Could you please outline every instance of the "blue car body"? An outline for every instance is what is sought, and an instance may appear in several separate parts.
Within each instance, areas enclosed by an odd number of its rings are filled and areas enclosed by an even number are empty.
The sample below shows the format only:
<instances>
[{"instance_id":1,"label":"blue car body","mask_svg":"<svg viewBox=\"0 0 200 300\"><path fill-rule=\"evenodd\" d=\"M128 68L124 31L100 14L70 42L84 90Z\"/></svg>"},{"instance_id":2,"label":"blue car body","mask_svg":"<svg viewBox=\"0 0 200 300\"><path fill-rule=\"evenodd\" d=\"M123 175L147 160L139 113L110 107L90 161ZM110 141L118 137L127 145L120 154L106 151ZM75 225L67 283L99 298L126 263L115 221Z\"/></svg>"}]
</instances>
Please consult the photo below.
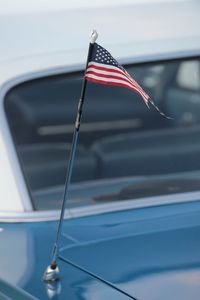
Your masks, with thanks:
<instances>
[{"instance_id":1,"label":"blue car body","mask_svg":"<svg viewBox=\"0 0 200 300\"><path fill-rule=\"evenodd\" d=\"M128 294L134 299L147 299L152 300L163 299L189 299L198 300L200 295L200 286L199 282L200 270L200 202L196 201L191 203L160 206L101 215L65 221L62 239L62 245L59 257L59 266L61 273L61 282L53 299L128 299ZM17 236L16 232L26 232L28 249L28 264L23 276L18 284L27 292L39 299L52 299L51 289L42 280L42 275L49 262L51 249L56 231L57 222L43 222L45 223L11 224L0 224L4 230L0 235L1 246L0 255L4 259L0 261L0 269L9 269L11 274L6 275L12 277L12 272L16 272L14 265L10 267L10 252L13 252L14 260L19 261L23 258L17 255L3 241L11 235ZM14 244L20 247L16 238Z\"/></svg>"}]
</instances>

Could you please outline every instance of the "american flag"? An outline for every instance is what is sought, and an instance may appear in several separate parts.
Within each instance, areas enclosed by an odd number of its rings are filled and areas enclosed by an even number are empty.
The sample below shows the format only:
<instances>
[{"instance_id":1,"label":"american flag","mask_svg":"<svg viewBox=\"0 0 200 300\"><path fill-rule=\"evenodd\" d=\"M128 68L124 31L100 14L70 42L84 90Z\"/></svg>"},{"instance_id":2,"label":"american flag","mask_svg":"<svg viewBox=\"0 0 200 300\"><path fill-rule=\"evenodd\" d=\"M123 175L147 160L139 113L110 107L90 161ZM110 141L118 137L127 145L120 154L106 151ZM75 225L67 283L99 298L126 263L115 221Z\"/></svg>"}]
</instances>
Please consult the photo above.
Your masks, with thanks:
<instances>
[{"instance_id":1,"label":"american flag","mask_svg":"<svg viewBox=\"0 0 200 300\"><path fill-rule=\"evenodd\" d=\"M147 106L150 98L145 92L142 88L128 73L112 56L108 51L96 43L94 43L92 53L88 63L87 69L85 74L85 78L90 81L95 82L100 84L120 86L130 89L136 92L141 95L143 99Z\"/></svg>"}]
</instances>

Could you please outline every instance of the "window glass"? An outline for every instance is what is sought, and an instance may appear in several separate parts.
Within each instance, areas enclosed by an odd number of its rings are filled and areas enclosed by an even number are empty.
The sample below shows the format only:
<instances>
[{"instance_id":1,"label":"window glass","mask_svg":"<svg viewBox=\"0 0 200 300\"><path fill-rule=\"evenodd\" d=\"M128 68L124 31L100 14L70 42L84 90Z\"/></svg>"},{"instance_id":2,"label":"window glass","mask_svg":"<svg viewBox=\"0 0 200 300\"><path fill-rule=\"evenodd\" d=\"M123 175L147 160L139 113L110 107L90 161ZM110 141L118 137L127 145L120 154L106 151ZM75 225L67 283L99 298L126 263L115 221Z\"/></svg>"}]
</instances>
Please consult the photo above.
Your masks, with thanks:
<instances>
[{"instance_id":1,"label":"window glass","mask_svg":"<svg viewBox=\"0 0 200 300\"><path fill-rule=\"evenodd\" d=\"M200 171L200 144L199 140L200 126L199 59L191 59L125 66L128 71L141 85L162 110L174 119L169 120L161 116L153 107L149 110L139 95L125 88L99 85L88 82L80 132L68 202L69 207L77 207L152 196L198 190L200 185L199 177ZM5 98L5 110L25 179L36 210L58 209L61 203L73 132L82 81L82 73L73 73L37 79L18 85L8 92Z\"/></svg>"},{"instance_id":2,"label":"window glass","mask_svg":"<svg viewBox=\"0 0 200 300\"><path fill-rule=\"evenodd\" d=\"M199 82L200 74L200 63L199 65L198 61L186 61L188 62L183 62L180 66L177 76L177 82L180 87L193 90L199 90L200 88L200 80Z\"/></svg>"}]
</instances>

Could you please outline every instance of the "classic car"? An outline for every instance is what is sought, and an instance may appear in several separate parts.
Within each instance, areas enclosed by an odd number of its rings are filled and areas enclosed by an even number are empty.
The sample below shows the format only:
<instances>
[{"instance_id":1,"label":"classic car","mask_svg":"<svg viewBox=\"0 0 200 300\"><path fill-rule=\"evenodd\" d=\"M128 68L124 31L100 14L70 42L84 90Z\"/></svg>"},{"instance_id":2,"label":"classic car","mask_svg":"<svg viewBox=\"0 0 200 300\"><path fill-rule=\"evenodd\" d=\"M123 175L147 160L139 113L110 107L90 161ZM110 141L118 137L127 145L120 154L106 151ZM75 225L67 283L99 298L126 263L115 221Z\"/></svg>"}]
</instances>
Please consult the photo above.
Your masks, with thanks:
<instances>
[{"instance_id":1,"label":"classic car","mask_svg":"<svg viewBox=\"0 0 200 300\"><path fill-rule=\"evenodd\" d=\"M99 6L94 4L89 7L61 9L58 4L57 10L40 12L36 6L34 12L12 13L1 11L0 26L1 37L0 58L0 260L0 299L64 299L77 300L84 299L191 300L200 299L200 116L200 3L196 1L156 1L113 5L113 1ZM109 50L112 54L143 87L155 102L171 119L164 118L152 107L148 109L139 95L125 88L99 85L88 82L81 126L67 205L65 212L58 262L60 273L60 280L53 283L43 282L43 275L51 260L52 247L55 241L76 114L86 60L89 33L94 26L99 32L98 42Z\"/></svg>"}]
</instances>

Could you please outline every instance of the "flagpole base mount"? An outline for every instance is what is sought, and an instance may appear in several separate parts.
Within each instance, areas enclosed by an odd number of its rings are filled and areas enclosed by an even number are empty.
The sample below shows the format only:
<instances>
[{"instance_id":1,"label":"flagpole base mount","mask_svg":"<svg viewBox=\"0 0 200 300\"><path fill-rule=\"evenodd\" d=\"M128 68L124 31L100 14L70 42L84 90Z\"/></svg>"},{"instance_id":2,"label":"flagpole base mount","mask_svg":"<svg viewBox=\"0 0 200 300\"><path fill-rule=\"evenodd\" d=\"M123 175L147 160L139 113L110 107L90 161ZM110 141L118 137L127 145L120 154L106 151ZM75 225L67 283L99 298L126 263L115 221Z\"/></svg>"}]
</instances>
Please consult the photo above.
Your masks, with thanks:
<instances>
[{"instance_id":1,"label":"flagpole base mount","mask_svg":"<svg viewBox=\"0 0 200 300\"><path fill-rule=\"evenodd\" d=\"M60 281L60 272L58 266L52 267L52 265L49 265L45 271L43 277L43 281L46 283L51 283L55 282Z\"/></svg>"}]
</instances>

